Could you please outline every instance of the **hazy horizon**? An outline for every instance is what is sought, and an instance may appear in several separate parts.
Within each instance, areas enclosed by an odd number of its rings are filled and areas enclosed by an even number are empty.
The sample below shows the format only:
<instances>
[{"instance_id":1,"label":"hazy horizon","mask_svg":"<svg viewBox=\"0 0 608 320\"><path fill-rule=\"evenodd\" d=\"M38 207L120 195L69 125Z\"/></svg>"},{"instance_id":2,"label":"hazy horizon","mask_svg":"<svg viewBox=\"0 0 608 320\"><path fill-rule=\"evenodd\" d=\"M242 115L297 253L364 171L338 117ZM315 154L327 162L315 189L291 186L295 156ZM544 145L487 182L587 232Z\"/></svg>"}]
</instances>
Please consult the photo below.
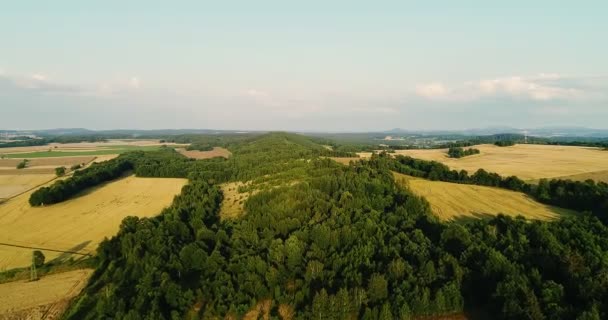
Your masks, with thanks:
<instances>
[{"instance_id":1,"label":"hazy horizon","mask_svg":"<svg viewBox=\"0 0 608 320\"><path fill-rule=\"evenodd\" d=\"M584 127L608 130L608 44L603 39L608 28L607 4L598 0L557 4L551 1L495 3L481 2L421 4L392 1L370 4L314 1L298 4L277 1L226 3L199 1L157 4L144 1L87 3L75 1L47 3L23 1L5 4L0 15L0 110L0 129L88 128L93 130L191 128L225 130L367 132L400 128L408 130L461 130L494 127L534 128L543 127Z\"/></svg>"}]
</instances>

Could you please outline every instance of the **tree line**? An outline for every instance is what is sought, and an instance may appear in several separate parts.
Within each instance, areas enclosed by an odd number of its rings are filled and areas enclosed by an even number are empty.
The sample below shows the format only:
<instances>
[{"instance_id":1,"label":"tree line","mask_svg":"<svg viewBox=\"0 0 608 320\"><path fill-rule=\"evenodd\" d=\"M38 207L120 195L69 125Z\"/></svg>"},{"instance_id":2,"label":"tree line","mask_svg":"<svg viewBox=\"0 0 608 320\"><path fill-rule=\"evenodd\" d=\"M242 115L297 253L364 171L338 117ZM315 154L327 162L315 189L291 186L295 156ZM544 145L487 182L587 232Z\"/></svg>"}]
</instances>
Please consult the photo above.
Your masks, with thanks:
<instances>
[{"instance_id":1,"label":"tree line","mask_svg":"<svg viewBox=\"0 0 608 320\"><path fill-rule=\"evenodd\" d=\"M48 205L58 203L73 197L79 193L86 189L115 179L123 175L125 172L133 169L132 163L126 159L122 158L116 158L103 163L93 164L86 169L74 172L72 177L65 180L60 180L47 187L41 187L30 195L29 202L31 206L37 206Z\"/></svg>"}]
</instances>

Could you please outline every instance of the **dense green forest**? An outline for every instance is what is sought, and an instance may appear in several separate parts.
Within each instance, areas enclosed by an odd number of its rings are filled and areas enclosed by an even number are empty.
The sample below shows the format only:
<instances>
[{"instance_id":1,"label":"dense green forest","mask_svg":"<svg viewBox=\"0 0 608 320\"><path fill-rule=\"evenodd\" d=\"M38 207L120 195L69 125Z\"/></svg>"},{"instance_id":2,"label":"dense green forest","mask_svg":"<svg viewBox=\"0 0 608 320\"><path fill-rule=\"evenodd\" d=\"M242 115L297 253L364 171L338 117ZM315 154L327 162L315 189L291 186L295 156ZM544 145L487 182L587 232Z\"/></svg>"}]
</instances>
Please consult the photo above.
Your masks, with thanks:
<instances>
[{"instance_id":1,"label":"dense green forest","mask_svg":"<svg viewBox=\"0 0 608 320\"><path fill-rule=\"evenodd\" d=\"M189 160L169 149L151 152L134 152L120 156L138 176L188 177L190 182L169 208L154 218L129 217L124 220L117 235L103 242L98 250L96 271L83 293L68 310L65 319L223 319L225 315L239 317L262 301L271 301L271 316L278 319L289 310L299 319L401 319L465 312L494 319L600 319L608 317L608 228L591 213L552 222L529 221L502 216L470 223L441 223L431 213L427 202L395 183L391 170L431 179L500 186L515 189L531 188L515 177L504 178L487 172L469 173L453 171L438 163L402 157L392 158L385 153L345 166L323 157L329 151L308 138L291 134L273 133L230 142L225 145L234 155L229 159ZM273 185L252 195L245 204L245 215L237 219L223 221L218 214L223 195L217 183L236 180Z\"/></svg>"}]
</instances>

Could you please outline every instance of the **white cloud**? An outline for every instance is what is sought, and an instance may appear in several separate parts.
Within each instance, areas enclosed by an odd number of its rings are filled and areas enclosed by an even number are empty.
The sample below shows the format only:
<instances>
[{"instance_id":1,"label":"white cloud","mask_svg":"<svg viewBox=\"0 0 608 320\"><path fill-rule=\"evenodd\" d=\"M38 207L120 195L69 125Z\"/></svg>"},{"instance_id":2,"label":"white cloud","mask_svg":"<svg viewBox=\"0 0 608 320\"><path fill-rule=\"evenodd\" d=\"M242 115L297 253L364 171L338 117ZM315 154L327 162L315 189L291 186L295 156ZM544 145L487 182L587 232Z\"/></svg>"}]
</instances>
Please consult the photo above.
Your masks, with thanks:
<instances>
[{"instance_id":1,"label":"white cloud","mask_svg":"<svg viewBox=\"0 0 608 320\"><path fill-rule=\"evenodd\" d=\"M590 95L581 88L573 87L568 86L564 80L559 74L551 73L542 73L534 76L512 76L466 82L460 85L456 85L452 87L448 87L440 83L434 83L416 86L415 92L419 96L429 99L440 98L451 101L465 101L478 100L484 98L507 98L524 99L536 101L548 101L560 99L565 100L571 100L583 98Z\"/></svg>"},{"instance_id":2,"label":"white cloud","mask_svg":"<svg viewBox=\"0 0 608 320\"><path fill-rule=\"evenodd\" d=\"M432 99L435 98L443 97L450 93L449 89L441 83L436 82L434 83L424 84L416 86L415 90L418 95L423 97Z\"/></svg>"},{"instance_id":3,"label":"white cloud","mask_svg":"<svg viewBox=\"0 0 608 320\"><path fill-rule=\"evenodd\" d=\"M247 95L251 97L258 98L265 98L269 97L269 94L266 92L255 89L249 89L244 93Z\"/></svg>"},{"instance_id":4,"label":"white cloud","mask_svg":"<svg viewBox=\"0 0 608 320\"><path fill-rule=\"evenodd\" d=\"M49 78L46 75L42 74L34 74L32 76L31 74L31 78L34 80L39 81L45 81Z\"/></svg>"},{"instance_id":5,"label":"white cloud","mask_svg":"<svg viewBox=\"0 0 608 320\"><path fill-rule=\"evenodd\" d=\"M129 86L136 89L140 88L140 81L138 77L134 76L133 76L129 79L128 84Z\"/></svg>"},{"instance_id":6,"label":"white cloud","mask_svg":"<svg viewBox=\"0 0 608 320\"><path fill-rule=\"evenodd\" d=\"M515 76L479 81L478 85L482 95L505 95L513 97L526 98L539 101L544 101L556 99L565 99L576 98L582 95L581 89L563 87L558 84L550 82L546 80L559 80L560 76L553 74L542 74L536 77L527 77Z\"/></svg>"}]
</instances>

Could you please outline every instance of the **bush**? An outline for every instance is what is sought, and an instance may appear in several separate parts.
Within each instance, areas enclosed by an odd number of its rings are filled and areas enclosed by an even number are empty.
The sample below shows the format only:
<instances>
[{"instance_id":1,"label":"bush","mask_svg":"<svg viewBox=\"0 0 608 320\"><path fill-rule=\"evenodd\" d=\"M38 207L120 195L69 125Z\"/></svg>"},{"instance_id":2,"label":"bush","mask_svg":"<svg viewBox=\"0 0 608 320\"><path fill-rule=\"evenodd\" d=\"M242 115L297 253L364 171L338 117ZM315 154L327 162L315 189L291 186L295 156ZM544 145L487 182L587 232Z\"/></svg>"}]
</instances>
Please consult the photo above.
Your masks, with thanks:
<instances>
[{"instance_id":1,"label":"bush","mask_svg":"<svg viewBox=\"0 0 608 320\"><path fill-rule=\"evenodd\" d=\"M64 175L65 175L66 169L65 167L57 167L56 169L55 167L55 172L58 177L60 177Z\"/></svg>"},{"instance_id":2,"label":"bush","mask_svg":"<svg viewBox=\"0 0 608 320\"><path fill-rule=\"evenodd\" d=\"M26 168L28 161L29 160L25 159L24 160L17 164L16 168L18 169L22 169Z\"/></svg>"}]
</instances>

